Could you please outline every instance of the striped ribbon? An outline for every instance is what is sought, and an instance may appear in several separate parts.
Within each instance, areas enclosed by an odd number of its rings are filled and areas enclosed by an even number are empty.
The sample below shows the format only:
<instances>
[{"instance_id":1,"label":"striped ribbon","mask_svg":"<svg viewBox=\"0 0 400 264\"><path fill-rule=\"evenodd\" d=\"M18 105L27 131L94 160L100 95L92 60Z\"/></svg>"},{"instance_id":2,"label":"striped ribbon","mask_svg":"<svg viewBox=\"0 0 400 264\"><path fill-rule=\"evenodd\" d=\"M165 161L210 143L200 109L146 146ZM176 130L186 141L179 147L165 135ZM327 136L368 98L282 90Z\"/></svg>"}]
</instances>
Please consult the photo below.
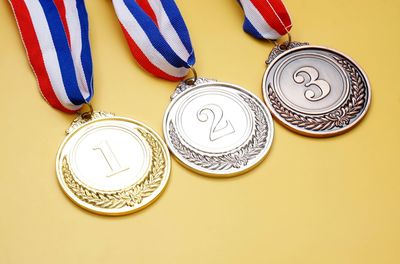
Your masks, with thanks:
<instances>
[{"instance_id":1,"label":"striped ribbon","mask_svg":"<svg viewBox=\"0 0 400 264\"><path fill-rule=\"evenodd\" d=\"M195 62L195 57L188 30L177 6L174 0L113 0L113 4L119 21L132 53L135 58L140 65L149 72L158 77L173 81L177 81L182 79L187 75L190 68Z\"/></svg>"},{"instance_id":2,"label":"striped ribbon","mask_svg":"<svg viewBox=\"0 0 400 264\"><path fill-rule=\"evenodd\" d=\"M242 7L244 11L245 15L245 20L243 25L243 29L248 33L256 38L261 39L265 39L274 40L278 39L289 32L292 26L291 20L288 12L281 0L237 0Z\"/></svg>"},{"instance_id":3,"label":"striped ribbon","mask_svg":"<svg viewBox=\"0 0 400 264\"><path fill-rule=\"evenodd\" d=\"M73 112L78 110L84 103L88 103L91 99L93 94L93 79L92 62L88 31L88 17L85 6L84 0L9 0L13 10L28 57L40 88L41 94L50 105L60 110L67 112Z\"/></svg>"}]
</instances>

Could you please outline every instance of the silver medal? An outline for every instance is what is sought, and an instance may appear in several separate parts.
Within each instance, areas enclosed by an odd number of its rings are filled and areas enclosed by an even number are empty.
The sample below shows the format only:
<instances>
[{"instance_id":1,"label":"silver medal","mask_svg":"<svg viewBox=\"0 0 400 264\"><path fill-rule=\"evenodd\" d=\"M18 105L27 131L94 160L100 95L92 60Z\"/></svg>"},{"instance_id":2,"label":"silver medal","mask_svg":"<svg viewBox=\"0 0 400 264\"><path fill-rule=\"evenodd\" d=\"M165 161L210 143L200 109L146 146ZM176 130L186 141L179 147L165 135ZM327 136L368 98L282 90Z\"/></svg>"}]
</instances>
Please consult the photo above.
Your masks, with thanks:
<instances>
[{"instance_id":1,"label":"silver medal","mask_svg":"<svg viewBox=\"0 0 400 264\"><path fill-rule=\"evenodd\" d=\"M310 46L305 43L291 42L289 46L282 45L288 49L283 51L280 46L275 47L268 60L269 66L264 76L263 85L264 97L268 107L276 118L289 128L301 134L318 137L332 136L343 133L356 125L365 115L369 106L371 98L371 92L369 83L365 74L355 62L346 56L336 51L324 47Z\"/></svg>"},{"instance_id":2,"label":"silver medal","mask_svg":"<svg viewBox=\"0 0 400 264\"><path fill-rule=\"evenodd\" d=\"M200 173L212 176L230 176L242 173L258 164L266 155L272 143L274 130L271 116L268 110L257 97L244 89L234 85L200 78L193 85L189 85L184 82L180 84L172 96L172 100L165 114L163 130L167 145L180 162L186 166Z\"/></svg>"}]
</instances>

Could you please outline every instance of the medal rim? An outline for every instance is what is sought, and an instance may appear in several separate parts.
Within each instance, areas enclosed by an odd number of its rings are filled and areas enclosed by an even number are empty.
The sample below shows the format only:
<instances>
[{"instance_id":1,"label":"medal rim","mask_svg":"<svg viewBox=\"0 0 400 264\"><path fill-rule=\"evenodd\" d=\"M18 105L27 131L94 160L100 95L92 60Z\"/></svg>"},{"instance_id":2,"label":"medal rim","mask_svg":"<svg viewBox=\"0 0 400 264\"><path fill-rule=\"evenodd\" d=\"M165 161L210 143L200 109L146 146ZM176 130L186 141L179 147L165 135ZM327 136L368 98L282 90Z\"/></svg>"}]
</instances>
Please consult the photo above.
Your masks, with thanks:
<instances>
[{"instance_id":1,"label":"medal rim","mask_svg":"<svg viewBox=\"0 0 400 264\"><path fill-rule=\"evenodd\" d=\"M168 184L171 172L171 160L169 151L167 146L159 134L154 131L153 129L141 122L130 118L118 116L109 116L105 117L102 117L86 122L75 129L64 138L58 149L56 156L56 173L58 184L68 198L81 208L85 210L98 215L111 216L118 216L131 214L146 208L155 202L165 190ZM60 175L59 169L61 161L61 154L63 149L69 140L81 129L92 124L104 121L111 121L113 120L122 121L132 123L136 125L141 126L149 132L157 139L159 144L162 146L165 158L165 168L164 177L156 191L153 192L154 196L152 199L142 205L129 210L115 209L105 209L97 207L79 199L76 195L71 192L63 179L63 175ZM140 181L144 177L141 177Z\"/></svg>"},{"instance_id":2,"label":"medal rim","mask_svg":"<svg viewBox=\"0 0 400 264\"><path fill-rule=\"evenodd\" d=\"M164 114L163 121L163 134L165 142L173 157L178 163L182 165L186 168L198 174L212 178L226 178L238 176L243 174L253 169L262 163L267 157L271 150L272 144L274 140L274 134L275 132L273 119L271 114L269 110L258 96L251 92L238 85L233 84L225 82L222 82L210 79L208 82L198 84L183 91L171 100ZM266 118L269 123L267 139L267 143L264 148L265 152L262 156L258 157L259 160L250 166L244 168L230 173L225 172L225 173L217 171L215 172L210 172L196 168L188 164L191 164L185 160L180 158L177 154L178 154L174 147L169 144L171 144L169 138L167 128L168 127L167 122L168 116L170 112L176 101L178 101L181 97L190 92L194 89L202 88L216 84L219 85L238 90L246 94L250 95L251 98L255 99L264 110L266 114Z\"/></svg>"},{"instance_id":3,"label":"medal rim","mask_svg":"<svg viewBox=\"0 0 400 264\"><path fill-rule=\"evenodd\" d=\"M264 73L262 81L262 88L263 98L267 107L270 111L274 118L282 125L292 131L298 134L305 136L317 138L324 138L337 136L345 133L352 129L360 123L364 118L368 112L371 104L371 99L372 95L371 91L371 87L369 79L362 67L349 56L335 49L317 45L305 45L290 49L278 55L268 66ZM268 93L266 87L266 80L271 69L281 58L285 56L289 53L294 52L300 50L305 50L307 49L318 49L332 53L335 53L350 61L360 72L366 84L368 92L368 97L364 109L357 118L351 123L345 126L334 131L320 132L307 130L303 128L292 126L277 113L275 109L271 104L268 98Z\"/></svg>"}]
</instances>

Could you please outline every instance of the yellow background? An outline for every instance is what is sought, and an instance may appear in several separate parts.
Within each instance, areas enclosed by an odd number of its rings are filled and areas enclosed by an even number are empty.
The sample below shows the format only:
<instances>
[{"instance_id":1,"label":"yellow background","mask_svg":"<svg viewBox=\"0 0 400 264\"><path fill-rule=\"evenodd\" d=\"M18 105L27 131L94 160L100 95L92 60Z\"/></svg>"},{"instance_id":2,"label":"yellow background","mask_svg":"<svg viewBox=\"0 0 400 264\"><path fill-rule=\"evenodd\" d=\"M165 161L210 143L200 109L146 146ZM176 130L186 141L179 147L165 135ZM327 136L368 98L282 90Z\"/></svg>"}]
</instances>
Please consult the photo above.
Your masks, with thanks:
<instances>
[{"instance_id":1,"label":"yellow background","mask_svg":"<svg viewBox=\"0 0 400 264\"><path fill-rule=\"evenodd\" d=\"M400 1L396 0L324 0L286 0L286 5L291 12L294 25L292 33L294 39L334 48L350 55L364 68L371 82L373 95L371 107L367 116L355 129L344 135L327 139L313 139L297 135L277 124L273 146L266 160L258 167L244 175L228 179L216 179L199 176L182 167L174 159L171 179L165 192L155 204L140 212L122 217L103 217L84 211L71 202L60 189L55 174L55 153L73 116L53 110L40 97L34 77L28 64L8 2L3 0L0 4L0 85L1 89L0 152L0 263L292 263L322 264L371 263L400 264L400 171L399 167L400 125L399 49ZM155 78L139 68L132 58L114 13L110 0L86 0L90 21L96 92L93 103L96 109L106 110L142 121L162 134L162 118L176 84ZM261 96L260 82L265 68L264 62L273 44L254 40L242 31L242 12L234 0L177 0L190 30L197 57L196 68L200 75L238 84Z\"/></svg>"}]
</instances>

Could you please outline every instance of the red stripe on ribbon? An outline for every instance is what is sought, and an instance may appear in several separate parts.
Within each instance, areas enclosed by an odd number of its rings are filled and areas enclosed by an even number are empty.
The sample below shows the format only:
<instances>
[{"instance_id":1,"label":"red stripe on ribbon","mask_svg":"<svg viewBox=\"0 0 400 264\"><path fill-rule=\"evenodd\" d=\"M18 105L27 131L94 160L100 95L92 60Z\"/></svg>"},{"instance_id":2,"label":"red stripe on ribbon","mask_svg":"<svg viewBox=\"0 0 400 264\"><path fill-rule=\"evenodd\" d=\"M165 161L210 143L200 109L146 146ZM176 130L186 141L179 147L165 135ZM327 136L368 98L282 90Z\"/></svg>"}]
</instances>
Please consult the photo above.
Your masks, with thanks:
<instances>
[{"instance_id":1,"label":"red stripe on ribbon","mask_svg":"<svg viewBox=\"0 0 400 264\"><path fill-rule=\"evenodd\" d=\"M133 55L137 61L144 69L157 76L171 81L180 81L181 79L182 78L175 77L168 74L159 69L159 68L150 62L150 61L137 45L126 30L122 24L121 23L121 27L126 38L130 49Z\"/></svg>"},{"instance_id":2,"label":"red stripe on ribbon","mask_svg":"<svg viewBox=\"0 0 400 264\"><path fill-rule=\"evenodd\" d=\"M290 17L286 8L281 0L250 0L253 4L259 11L267 23L275 30L281 35L287 34L290 30L292 26Z\"/></svg>"},{"instance_id":3,"label":"red stripe on ribbon","mask_svg":"<svg viewBox=\"0 0 400 264\"><path fill-rule=\"evenodd\" d=\"M137 3L145 12L152 20L157 26L158 28L158 23L157 18L153 10L148 1L149 0L136 0Z\"/></svg>"},{"instance_id":4,"label":"red stripe on ribbon","mask_svg":"<svg viewBox=\"0 0 400 264\"><path fill-rule=\"evenodd\" d=\"M33 69L37 79L42 95L49 104L53 107L68 113L72 113L74 112L64 107L58 99L54 92L48 75L45 66L39 43L35 31L29 12L26 5L24 1L16 0L9 0L12 4L14 13L16 18L28 57Z\"/></svg>"},{"instance_id":5,"label":"red stripe on ribbon","mask_svg":"<svg viewBox=\"0 0 400 264\"><path fill-rule=\"evenodd\" d=\"M64 2L64 0L53 0L57 8L60 15L61 20L63 24L64 30L66 34L68 40L69 46L71 46L70 35L70 34L66 18L66 12Z\"/></svg>"}]
</instances>

